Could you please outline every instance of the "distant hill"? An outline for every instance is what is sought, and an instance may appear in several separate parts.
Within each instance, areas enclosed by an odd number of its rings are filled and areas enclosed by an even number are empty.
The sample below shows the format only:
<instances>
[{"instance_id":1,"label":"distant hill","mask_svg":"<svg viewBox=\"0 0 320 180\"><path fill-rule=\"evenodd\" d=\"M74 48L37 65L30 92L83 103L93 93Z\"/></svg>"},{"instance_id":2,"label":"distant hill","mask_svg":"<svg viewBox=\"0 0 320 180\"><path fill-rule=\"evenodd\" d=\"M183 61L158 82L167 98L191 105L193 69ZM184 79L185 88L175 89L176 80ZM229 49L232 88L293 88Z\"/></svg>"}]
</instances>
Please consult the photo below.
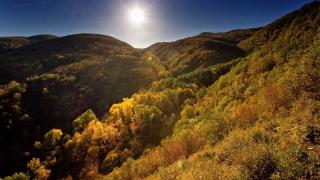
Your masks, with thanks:
<instances>
[{"instance_id":1,"label":"distant hill","mask_svg":"<svg viewBox=\"0 0 320 180\"><path fill-rule=\"evenodd\" d=\"M222 34L218 36L214 36L202 35L183 39L172 42L157 43L145 49L145 52L159 59L172 75L176 76L177 75L189 72L198 68L202 68L221 63L226 62L232 59L245 56L246 52L240 48L235 45L233 39L229 39Z\"/></svg>"},{"instance_id":2,"label":"distant hill","mask_svg":"<svg viewBox=\"0 0 320 180\"><path fill-rule=\"evenodd\" d=\"M13 49L24 46L25 45L30 43L31 42L27 39L23 37L1 37L0 40L0 52L3 51L10 49Z\"/></svg>"},{"instance_id":3,"label":"distant hill","mask_svg":"<svg viewBox=\"0 0 320 180\"><path fill-rule=\"evenodd\" d=\"M204 32L199 34L199 36L209 36L219 38L224 38L230 40L231 43L237 44L243 40L247 39L248 38L252 35L257 31L263 28L250 28L248 29L239 29L233 30L226 32L213 33L209 32Z\"/></svg>"},{"instance_id":4,"label":"distant hill","mask_svg":"<svg viewBox=\"0 0 320 180\"><path fill-rule=\"evenodd\" d=\"M35 35L37 36L23 37L0 37L0 52L21 47L31 43L40 42L38 41L43 41L55 38L58 36L50 35Z\"/></svg>"},{"instance_id":5,"label":"distant hill","mask_svg":"<svg viewBox=\"0 0 320 180\"><path fill-rule=\"evenodd\" d=\"M20 47L7 51L1 53L0 60L0 83L6 83L12 80L22 81L32 75L39 75L50 71L57 67L77 61L84 57L97 56L106 57L115 54L133 54L139 52L129 45L125 43L108 36L88 34L79 34L77 35L72 35L59 38L47 38L47 36L34 36L29 38L36 43L30 43ZM42 41L38 40L46 38L48 40Z\"/></svg>"},{"instance_id":6,"label":"distant hill","mask_svg":"<svg viewBox=\"0 0 320 180\"><path fill-rule=\"evenodd\" d=\"M52 35L36 35L32 36L26 38L31 41L30 42L30 43L34 43L42 41L44 41L52 39L58 38L58 36Z\"/></svg>"}]
</instances>

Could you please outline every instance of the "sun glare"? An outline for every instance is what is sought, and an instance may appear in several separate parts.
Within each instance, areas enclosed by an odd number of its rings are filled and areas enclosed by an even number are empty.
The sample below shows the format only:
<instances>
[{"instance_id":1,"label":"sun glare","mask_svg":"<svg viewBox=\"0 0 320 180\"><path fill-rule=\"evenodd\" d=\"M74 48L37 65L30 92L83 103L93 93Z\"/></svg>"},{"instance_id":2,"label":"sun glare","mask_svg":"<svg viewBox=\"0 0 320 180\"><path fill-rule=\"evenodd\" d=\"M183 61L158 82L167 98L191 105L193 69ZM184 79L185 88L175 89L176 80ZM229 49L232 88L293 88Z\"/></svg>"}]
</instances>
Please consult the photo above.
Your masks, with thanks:
<instances>
[{"instance_id":1,"label":"sun glare","mask_svg":"<svg viewBox=\"0 0 320 180\"><path fill-rule=\"evenodd\" d=\"M143 25L141 24L145 23L146 19L145 11L142 9L138 7L134 7L136 8L130 10L129 13L129 19L132 24L139 25Z\"/></svg>"}]
</instances>

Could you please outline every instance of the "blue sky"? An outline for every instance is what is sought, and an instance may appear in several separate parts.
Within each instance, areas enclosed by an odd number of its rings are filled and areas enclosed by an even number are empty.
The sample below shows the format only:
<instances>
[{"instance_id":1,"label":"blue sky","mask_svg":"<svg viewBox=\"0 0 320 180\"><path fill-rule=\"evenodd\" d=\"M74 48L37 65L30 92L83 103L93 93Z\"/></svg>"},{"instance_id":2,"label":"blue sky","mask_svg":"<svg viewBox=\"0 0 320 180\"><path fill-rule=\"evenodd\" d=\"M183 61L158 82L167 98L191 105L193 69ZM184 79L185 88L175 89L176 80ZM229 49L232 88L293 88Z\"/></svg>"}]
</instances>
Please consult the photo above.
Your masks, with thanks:
<instances>
[{"instance_id":1,"label":"blue sky","mask_svg":"<svg viewBox=\"0 0 320 180\"><path fill-rule=\"evenodd\" d=\"M0 0L0 36L27 36L39 34L52 34L60 36L77 33L96 33L110 35L127 42L136 47L146 47L156 42L163 41L170 41L204 32L220 32L240 28L257 27L265 25L282 16L290 12L299 8L311 0ZM137 5L145 11L147 20L142 26L134 27L128 20L128 11Z\"/></svg>"}]
</instances>

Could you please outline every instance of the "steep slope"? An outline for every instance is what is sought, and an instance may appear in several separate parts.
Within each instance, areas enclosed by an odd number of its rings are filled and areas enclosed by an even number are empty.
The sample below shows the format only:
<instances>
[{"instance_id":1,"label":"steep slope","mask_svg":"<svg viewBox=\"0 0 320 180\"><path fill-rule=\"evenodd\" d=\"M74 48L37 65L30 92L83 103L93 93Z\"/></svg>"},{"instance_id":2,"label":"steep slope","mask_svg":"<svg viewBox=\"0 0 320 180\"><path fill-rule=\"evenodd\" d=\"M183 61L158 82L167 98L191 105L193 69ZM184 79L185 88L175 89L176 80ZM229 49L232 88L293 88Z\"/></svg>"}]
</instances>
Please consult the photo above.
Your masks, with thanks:
<instances>
[{"instance_id":1,"label":"steep slope","mask_svg":"<svg viewBox=\"0 0 320 180\"><path fill-rule=\"evenodd\" d=\"M268 25L264 28L259 30L252 36L246 40L240 43L239 46L243 48L248 50L252 50L257 48L261 48L264 44L269 43L275 43L281 48L280 46L283 46L284 42L289 41L291 42L290 46L284 46L289 50L292 48L299 48L309 44L317 30L318 24L320 18L319 13L318 0L308 4L302 9L293 12L287 15ZM297 41L299 36L304 36L299 39L302 41Z\"/></svg>"},{"instance_id":2,"label":"steep slope","mask_svg":"<svg viewBox=\"0 0 320 180\"><path fill-rule=\"evenodd\" d=\"M226 62L230 60L238 57L242 57L245 55L245 51L233 44L233 40L225 38L210 36L196 36L194 37L186 38L174 42L158 43L151 46L144 51L151 56L159 60L168 70L171 75L175 76L183 74L189 72L198 68L202 68L221 63Z\"/></svg>"},{"instance_id":3,"label":"steep slope","mask_svg":"<svg viewBox=\"0 0 320 180\"><path fill-rule=\"evenodd\" d=\"M295 16L288 15L260 30L251 38L241 43L250 45L250 41L257 42L255 37L272 37L274 31L269 28L279 26L278 35L255 45L251 53L232 68L230 72L223 76L205 91L204 96L198 98L196 103L184 107L181 113L181 117L175 125L173 136L163 141L161 145L149 150L137 160L130 159L119 168L103 178L106 179L196 179L200 178L211 179L319 179L319 133L320 75L319 71L320 65L320 2L313 2L294 12ZM302 21L305 28L300 28ZM298 42L303 42L299 46Z\"/></svg>"}]
</instances>

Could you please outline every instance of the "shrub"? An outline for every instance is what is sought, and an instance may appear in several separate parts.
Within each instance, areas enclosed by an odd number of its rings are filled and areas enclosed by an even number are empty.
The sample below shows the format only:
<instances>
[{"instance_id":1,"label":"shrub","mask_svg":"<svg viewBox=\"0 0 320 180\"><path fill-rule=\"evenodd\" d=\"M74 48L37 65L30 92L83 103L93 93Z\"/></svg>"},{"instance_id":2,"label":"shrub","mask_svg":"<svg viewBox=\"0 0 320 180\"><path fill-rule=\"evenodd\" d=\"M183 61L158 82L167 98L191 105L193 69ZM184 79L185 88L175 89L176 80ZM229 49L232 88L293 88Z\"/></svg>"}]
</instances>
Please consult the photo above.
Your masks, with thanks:
<instances>
[{"instance_id":1,"label":"shrub","mask_svg":"<svg viewBox=\"0 0 320 180\"><path fill-rule=\"evenodd\" d=\"M90 108L89 110L88 110L75 119L72 124L73 128L74 133L75 132L79 132L83 131L90 121L97 119L94 113Z\"/></svg>"},{"instance_id":2,"label":"shrub","mask_svg":"<svg viewBox=\"0 0 320 180\"><path fill-rule=\"evenodd\" d=\"M36 171L40 166L40 159L38 158L33 158L33 159L29 161L27 165L28 169L32 172Z\"/></svg>"},{"instance_id":3,"label":"shrub","mask_svg":"<svg viewBox=\"0 0 320 180\"><path fill-rule=\"evenodd\" d=\"M61 139L63 134L61 130L59 129L53 129L51 130L45 134L43 141L43 143L42 143L44 148L46 149L50 149L55 146L56 146L58 142L59 143Z\"/></svg>"},{"instance_id":4,"label":"shrub","mask_svg":"<svg viewBox=\"0 0 320 180\"><path fill-rule=\"evenodd\" d=\"M245 103L240 103L242 104L232 106L231 110L230 111L231 118L233 122L232 122L235 126L243 128L252 126L258 119L258 111L256 106L251 104Z\"/></svg>"},{"instance_id":5,"label":"shrub","mask_svg":"<svg viewBox=\"0 0 320 180\"><path fill-rule=\"evenodd\" d=\"M195 116L194 107L190 106L191 105L186 105L183 110L182 110L180 114L181 118L184 118L189 119L194 117Z\"/></svg>"},{"instance_id":6,"label":"shrub","mask_svg":"<svg viewBox=\"0 0 320 180\"><path fill-rule=\"evenodd\" d=\"M271 176L275 171L277 167L277 161L269 146L270 140L271 140L267 132L262 128L258 127L254 127L247 130L236 130L231 133L221 144L216 147L216 153L217 161L221 163L225 163L234 165L239 167L239 172L240 170L242 178L246 177L250 179L258 179L271 177Z\"/></svg>"},{"instance_id":7,"label":"shrub","mask_svg":"<svg viewBox=\"0 0 320 180\"><path fill-rule=\"evenodd\" d=\"M51 172L52 171L47 169L43 166L40 166L35 172L35 179L40 180L45 180L49 179Z\"/></svg>"},{"instance_id":8,"label":"shrub","mask_svg":"<svg viewBox=\"0 0 320 180\"><path fill-rule=\"evenodd\" d=\"M31 177L22 172L17 172L19 173L15 173L11 176L8 176L3 179L5 180L29 180L30 178Z\"/></svg>"},{"instance_id":9,"label":"shrub","mask_svg":"<svg viewBox=\"0 0 320 180\"><path fill-rule=\"evenodd\" d=\"M261 73L272 70L275 66L276 64L274 60L272 59L274 58L268 57L261 57L258 59L254 59L249 68L253 73Z\"/></svg>"}]
</instances>

